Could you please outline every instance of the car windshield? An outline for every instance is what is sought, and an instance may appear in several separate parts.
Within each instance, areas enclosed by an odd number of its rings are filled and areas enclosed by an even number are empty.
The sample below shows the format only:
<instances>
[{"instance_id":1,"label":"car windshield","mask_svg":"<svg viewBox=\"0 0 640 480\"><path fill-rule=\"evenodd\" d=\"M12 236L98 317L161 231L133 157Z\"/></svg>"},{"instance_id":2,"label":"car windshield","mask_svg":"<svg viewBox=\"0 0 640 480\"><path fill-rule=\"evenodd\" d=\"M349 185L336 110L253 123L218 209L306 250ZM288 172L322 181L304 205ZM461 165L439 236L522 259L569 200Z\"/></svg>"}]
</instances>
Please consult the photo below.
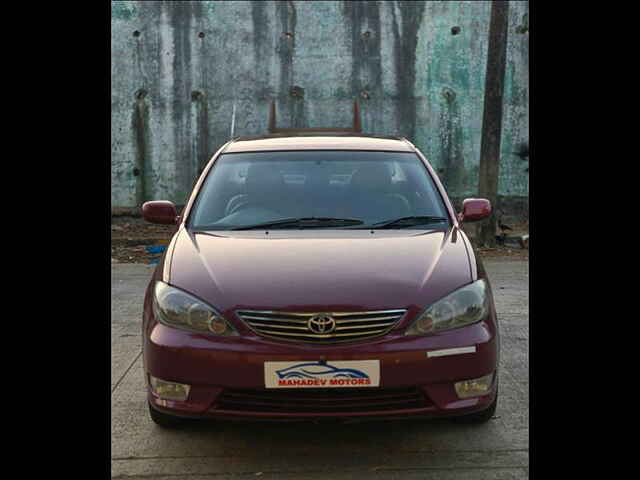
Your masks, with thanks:
<instances>
[{"instance_id":1,"label":"car windshield","mask_svg":"<svg viewBox=\"0 0 640 480\"><path fill-rule=\"evenodd\" d=\"M285 229L312 228L366 228L400 219L392 228L440 228L449 226L449 220L442 200L425 166L417 155L410 152L333 151L284 151L223 154L216 161L199 193L189 220L189 227L194 230L224 230L263 227Z\"/></svg>"}]
</instances>

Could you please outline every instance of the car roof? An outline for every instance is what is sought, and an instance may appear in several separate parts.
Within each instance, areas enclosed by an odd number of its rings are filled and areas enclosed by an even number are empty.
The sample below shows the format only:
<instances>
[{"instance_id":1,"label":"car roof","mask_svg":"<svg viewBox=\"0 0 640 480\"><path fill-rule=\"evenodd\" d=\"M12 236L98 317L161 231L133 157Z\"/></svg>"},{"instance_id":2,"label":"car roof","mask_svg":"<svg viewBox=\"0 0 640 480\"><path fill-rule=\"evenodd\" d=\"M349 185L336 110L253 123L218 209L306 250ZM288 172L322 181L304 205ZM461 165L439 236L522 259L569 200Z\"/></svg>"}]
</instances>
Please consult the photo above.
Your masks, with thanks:
<instances>
[{"instance_id":1,"label":"car roof","mask_svg":"<svg viewBox=\"0 0 640 480\"><path fill-rule=\"evenodd\" d=\"M259 136L245 136L232 139L222 153L256 152L261 151L285 151L308 150L358 150L381 151L414 152L414 146L403 137L375 135L349 132L351 133L321 132L323 133L305 132L293 134L271 134Z\"/></svg>"}]
</instances>

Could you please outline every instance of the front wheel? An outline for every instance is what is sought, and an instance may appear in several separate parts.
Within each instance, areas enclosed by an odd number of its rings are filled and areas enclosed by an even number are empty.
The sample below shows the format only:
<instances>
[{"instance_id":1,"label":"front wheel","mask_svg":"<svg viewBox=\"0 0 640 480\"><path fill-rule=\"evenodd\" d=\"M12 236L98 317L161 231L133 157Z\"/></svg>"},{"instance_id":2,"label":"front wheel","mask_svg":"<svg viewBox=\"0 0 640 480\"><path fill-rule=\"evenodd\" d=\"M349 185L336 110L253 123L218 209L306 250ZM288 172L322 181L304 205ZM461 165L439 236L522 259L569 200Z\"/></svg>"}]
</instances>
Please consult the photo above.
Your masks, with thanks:
<instances>
[{"instance_id":1,"label":"front wheel","mask_svg":"<svg viewBox=\"0 0 640 480\"><path fill-rule=\"evenodd\" d=\"M164 428L175 428L180 426L184 424L184 419L166 414L154 409L149 403L148 407L150 416L154 423Z\"/></svg>"}]
</instances>

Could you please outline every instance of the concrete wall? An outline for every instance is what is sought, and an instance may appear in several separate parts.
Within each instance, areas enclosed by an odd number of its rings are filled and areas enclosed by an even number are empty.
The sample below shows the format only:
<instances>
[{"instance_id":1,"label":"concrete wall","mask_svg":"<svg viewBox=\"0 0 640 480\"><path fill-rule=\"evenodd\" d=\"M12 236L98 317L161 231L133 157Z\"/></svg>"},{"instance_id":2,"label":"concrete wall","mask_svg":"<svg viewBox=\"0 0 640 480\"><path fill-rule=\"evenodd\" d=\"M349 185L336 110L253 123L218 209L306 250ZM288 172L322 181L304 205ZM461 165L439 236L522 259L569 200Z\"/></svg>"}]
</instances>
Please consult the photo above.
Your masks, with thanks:
<instances>
[{"instance_id":1,"label":"concrete wall","mask_svg":"<svg viewBox=\"0 0 640 480\"><path fill-rule=\"evenodd\" d=\"M120 1L112 3L111 47L112 116L111 135L112 207L136 206L149 199L167 199L182 205L200 169L230 136L232 112L235 104L235 135L252 135L266 133L270 100L276 98L279 126L351 126L353 98L360 98L364 132L405 135L421 149L439 173L453 198L476 195L477 188L490 1L392 1L370 2L319 1L226 1L178 2ZM528 144L528 2L510 1L502 148L499 195L526 202L528 194L528 157L521 153Z\"/></svg>"}]
</instances>

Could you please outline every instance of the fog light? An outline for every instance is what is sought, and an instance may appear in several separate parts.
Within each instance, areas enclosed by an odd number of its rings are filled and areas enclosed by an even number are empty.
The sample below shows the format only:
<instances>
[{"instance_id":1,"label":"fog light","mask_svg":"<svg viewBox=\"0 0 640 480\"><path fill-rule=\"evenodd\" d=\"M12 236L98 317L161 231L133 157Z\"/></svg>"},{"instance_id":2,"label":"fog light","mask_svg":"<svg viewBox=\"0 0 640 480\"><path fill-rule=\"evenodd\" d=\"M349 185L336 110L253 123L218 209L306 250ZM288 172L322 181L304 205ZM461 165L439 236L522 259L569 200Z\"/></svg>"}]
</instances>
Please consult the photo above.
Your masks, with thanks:
<instances>
[{"instance_id":1,"label":"fog light","mask_svg":"<svg viewBox=\"0 0 640 480\"><path fill-rule=\"evenodd\" d=\"M493 373L476 379L472 379L460 382L456 382L454 386L457 394L459 398L466 398L484 395L490 391L493 377Z\"/></svg>"},{"instance_id":2,"label":"fog light","mask_svg":"<svg viewBox=\"0 0 640 480\"><path fill-rule=\"evenodd\" d=\"M150 375L150 384L154 393L161 398L169 400L185 401L189 395L190 385L167 381L156 378Z\"/></svg>"}]
</instances>

